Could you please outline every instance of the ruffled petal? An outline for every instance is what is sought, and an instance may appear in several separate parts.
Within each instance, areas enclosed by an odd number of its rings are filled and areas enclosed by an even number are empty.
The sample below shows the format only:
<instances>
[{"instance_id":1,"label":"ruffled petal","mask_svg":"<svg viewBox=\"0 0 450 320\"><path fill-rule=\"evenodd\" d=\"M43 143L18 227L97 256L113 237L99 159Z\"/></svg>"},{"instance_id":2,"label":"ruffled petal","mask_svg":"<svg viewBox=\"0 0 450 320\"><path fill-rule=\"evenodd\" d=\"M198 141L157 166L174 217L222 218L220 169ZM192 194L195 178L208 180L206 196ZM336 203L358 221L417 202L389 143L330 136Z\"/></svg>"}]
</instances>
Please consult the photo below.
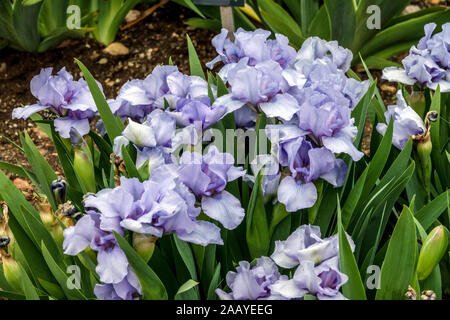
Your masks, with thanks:
<instances>
[{"instance_id":1,"label":"ruffled petal","mask_svg":"<svg viewBox=\"0 0 450 320\"><path fill-rule=\"evenodd\" d=\"M227 191L223 191L218 193L211 197L202 197L202 208L205 214L214 219L220 222L226 228L230 230L235 229L242 221L245 215L245 212L241 205L240 201Z\"/></svg>"}]
</instances>

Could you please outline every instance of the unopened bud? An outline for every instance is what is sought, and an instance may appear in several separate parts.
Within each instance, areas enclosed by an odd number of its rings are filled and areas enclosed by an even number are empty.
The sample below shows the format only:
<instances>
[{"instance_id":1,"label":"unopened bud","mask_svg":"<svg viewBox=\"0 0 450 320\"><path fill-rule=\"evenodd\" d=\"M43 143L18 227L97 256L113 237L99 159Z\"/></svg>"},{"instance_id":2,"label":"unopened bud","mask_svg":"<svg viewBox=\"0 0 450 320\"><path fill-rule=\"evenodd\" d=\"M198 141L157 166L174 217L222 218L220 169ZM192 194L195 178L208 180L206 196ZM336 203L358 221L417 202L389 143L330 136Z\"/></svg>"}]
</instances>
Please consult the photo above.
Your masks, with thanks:
<instances>
[{"instance_id":1,"label":"unopened bud","mask_svg":"<svg viewBox=\"0 0 450 320\"><path fill-rule=\"evenodd\" d=\"M51 183L51 190L57 205L64 203L66 200L67 183L61 178L59 178Z\"/></svg>"},{"instance_id":2,"label":"unopened bud","mask_svg":"<svg viewBox=\"0 0 450 320\"><path fill-rule=\"evenodd\" d=\"M152 255L154 250L157 237L150 235L141 234L137 233L133 233L133 246L137 253L147 262L149 261Z\"/></svg>"},{"instance_id":3,"label":"unopened bud","mask_svg":"<svg viewBox=\"0 0 450 320\"><path fill-rule=\"evenodd\" d=\"M22 288L20 283L21 274L20 267L18 264L11 255L7 254L5 250L1 249L0 250L1 260L2 260L4 276L8 283L15 291L22 292Z\"/></svg>"},{"instance_id":4,"label":"unopened bud","mask_svg":"<svg viewBox=\"0 0 450 320\"><path fill-rule=\"evenodd\" d=\"M422 246L419 257L418 261L417 270L417 275L419 280L423 280L427 278L432 272L435 267L439 262L445 253L447 249L448 243L448 237L443 226L441 225L432 230L428 235Z\"/></svg>"},{"instance_id":5,"label":"unopened bud","mask_svg":"<svg viewBox=\"0 0 450 320\"><path fill-rule=\"evenodd\" d=\"M2 210L2 212L0 215L0 239L4 239L0 241L0 248L4 248L7 252L14 254L15 239L13 234L9 227L8 220L9 222L9 212L7 204L4 202L1 203Z\"/></svg>"},{"instance_id":6,"label":"unopened bud","mask_svg":"<svg viewBox=\"0 0 450 320\"><path fill-rule=\"evenodd\" d=\"M48 230L52 227L56 219L52 208L50 203L49 203L47 198L44 198L40 199L38 204L40 217L43 223Z\"/></svg>"},{"instance_id":7,"label":"unopened bud","mask_svg":"<svg viewBox=\"0 0 450 320\"><path fill-rule=\"evenodd\" d=\"M96 186L95 179L94 168L92 160L88 154L84 151L80 149L76 148L74 152L75 152L74 159L74 164L73 164L75 172L77 173L86 189L89 192L96 192Z\"/></svg>"}]
</instances>

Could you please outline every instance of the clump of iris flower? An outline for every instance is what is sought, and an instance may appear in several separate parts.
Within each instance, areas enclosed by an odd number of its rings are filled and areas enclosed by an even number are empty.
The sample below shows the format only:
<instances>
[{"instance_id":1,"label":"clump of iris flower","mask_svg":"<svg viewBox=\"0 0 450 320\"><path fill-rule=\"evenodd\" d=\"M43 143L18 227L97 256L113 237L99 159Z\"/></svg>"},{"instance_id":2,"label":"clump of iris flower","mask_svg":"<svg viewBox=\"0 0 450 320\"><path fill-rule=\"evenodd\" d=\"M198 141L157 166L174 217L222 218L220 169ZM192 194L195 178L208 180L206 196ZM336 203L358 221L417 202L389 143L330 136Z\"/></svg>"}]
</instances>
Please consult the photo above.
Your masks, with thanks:
<instances>
[{"instance_id":1,"label":"clump of iris flower","mask_svg":"<svg viewBox=\"0 0 450 320\"><path fill-rule=\"evenodd\" d=\"M337 235L322 240L319 226L302 225L284 241L276 241L275 250L270 258L264 257L257 259L257 264L252 269L248 262L241 261L235 272L228 272L226 279L231 292L227 293L220 289L215 290L221 300L267 300L274 299L278 300L303 299L306 294L313 295L320 300L341 300L345 298L340 291L341 286L347 282L348 277L340 272L338 240ZM286 269L296 268L292 278L281 274L277 266ZM355 249L352 239L347 235L352 251Z\"/></svg>"},{"instance_id":2,"label":"clump of iris flower","mask_svg":"<svg viewBox=\"0 0 450 320\"><path fill-rule=\"evenodd\" d=\"M36 104L14 109L12 115L12 119L28 119L31 115L46 109L58 117L54 120L55 130L64 138L70 138L70 133L73 128L82 136L90 132L90 122L98 113L95 103L85 80L81 79L74 81L72 75L63 68L55 75L52 75L52 68L42 69L39 75L32 78L30 85L31 91L38 101Z\"/></svg>"},{"instance_id":3,"label":"clump of iris flower","mask_svg":"<svg viewBox=\"0 0 450 320\"><path fill-rule=\"evenodd\" d=\"M270 35L270 31L259 29L252 31L246 31L240 28L234 34L234 42L228 38L228 30L222 28L221 33L213 38L212 43L219 55L210 62L206 64L208 68L212 69L216 63L223 62L225 65L219 73L222 79L226 81L228 72L243 58L248 58L247 64L253 66L266 61L273 61L280 65L281 68L284 68L294 60L296 54L295 49L290 46L288 38L280 34L276 34L274 40L268 39Z\"/></svg>"},{"instance_id":4,"label":"clump of iris flower","mask_svg":"<svg viewBox=\"0 0 450 320\"><path fill-rule=\"evenodd\" d=\"M393 67L388 67L383 70L383 79L393 82L398 82L410 85L417 83L433 90L439 85L441 92L450 92L450 23L446 23L442 25L442 31L433 35L433 33L437 26L435 23L430 23L424 26L425 32L425 36L419 42L417 46L412 46L409 54L402 62L404 69Z\"/></svg>"},{"instance_id":5,"label":"clump of iris flower","mask_svg":"<svg viewBox=\"0 0 450 320\"><path fill-rule=\"evenodd\" d=\"M205 246L209 244L223 244L220 234L220 229L212 223L196 219L201 210L195 206L196 201L195 197L181 181L176 173L176 169L168 165L161 166L154 170L150 179L142 182L135 178L130 179L122 177L119 186L113 189L104 189L97 193L85 197L84 204L87 213L79 220L75 226L67 228L64 232L64 253L70 255L76 255L88 247L97 252L98 263L96 270L104 284L96 286L95 292L99 298L116 298L127 299L131 297L135 297L141 293L141 289L135 275L129 265L125 255L116 242L113 230L124 237L126 230L133 232L160 237L166 234L174 233L182 240Z\"/></svg>"}]
</instances>

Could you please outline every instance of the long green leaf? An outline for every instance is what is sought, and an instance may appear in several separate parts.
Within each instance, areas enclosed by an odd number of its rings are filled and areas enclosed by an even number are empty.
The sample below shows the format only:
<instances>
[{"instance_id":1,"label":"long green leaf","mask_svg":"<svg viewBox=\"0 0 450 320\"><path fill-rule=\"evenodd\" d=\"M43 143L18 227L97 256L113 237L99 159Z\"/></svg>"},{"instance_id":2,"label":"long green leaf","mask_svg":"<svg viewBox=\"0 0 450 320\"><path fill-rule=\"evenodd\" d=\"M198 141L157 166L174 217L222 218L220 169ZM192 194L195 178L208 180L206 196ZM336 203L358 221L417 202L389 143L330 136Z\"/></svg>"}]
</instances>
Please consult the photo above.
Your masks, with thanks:
<instances>
[{"instance_id":1,"label":"long green leaf","mask_svg":"<svg viewBox=\"0 0 450 320\"><path fill-rule=\"evenodd\" d=\"M189 36L190 35L187 35L188 53L189 57L190 71L191 75L196 76L198 76L204 79L205 79L205 76L203 72L202 66L194 46Z\"/></svg>"},{"instance_id":2,"label":"long green leaf","mask_svg":"<svg viewBox=\"0 0 450 320\"><path fill-rule=\"evenodd\" d=\"M377 300L404 299L404 295L408 289L408 285L412 284L415 271L417 255L416 228L412 214L408 207L404 206L401 214L390 239L385 258L382 265L380 277L380 288L377 292L376 297Z\"/></svg>"},{"instance_id":3,"label":"long green leaf","mask_svg":"<svg viewBox=\"0 0 450 320\"><path fill-rule=\"evenodd\" d=\"M143 294L144 299L151 300L168 300L167 292L164 285L156 274L145 262L136 252L126 240L121 236L115 232L114 233L117 241L120 247L124 252L130 265L134 270L142 288Z\"/></svg>"},{"instance_id":4,"label":"long green leaf","mask_svg":"<svg viewBox=\"0 0 450 320\"><path fill-rule=\"evenodd\" d=\"M339 198L337 203L338 213L338 226L339 248L339 257L340 271L348 276L348 281L343 285L342 290L345 297L351 300L367 300L366 296L360 273L356 261L349 243L344 229L342 224L341 215L341 210L339 202Z\"/></svg>"},{"instance_id":5,"label":"long green leaf","mask_svg":"<svg viewBox=\"0 0 450 320\"><path fill-rule=\"evenodd\" d=\"M109 137L112 142L116 137L121 135L122 131L118 125L112 112L93 76L81 61L75 59L81 70L88 85L96 105L104 124Z\"/></svg>"},{"instance_id":6,"label":"long green leaf","mask_svg":"<svg viewBox=\"0 0 450 320\"><path fill-rule=\"evenodd\" d=\"M337 40L340 45L347 48L350 47L354 37L356 26L356 9L354 5L354 0L342 0L338 1L332 0L326 0L324 1L331 24L331 35L333 40Z\"/></svg>"}]
</instances>

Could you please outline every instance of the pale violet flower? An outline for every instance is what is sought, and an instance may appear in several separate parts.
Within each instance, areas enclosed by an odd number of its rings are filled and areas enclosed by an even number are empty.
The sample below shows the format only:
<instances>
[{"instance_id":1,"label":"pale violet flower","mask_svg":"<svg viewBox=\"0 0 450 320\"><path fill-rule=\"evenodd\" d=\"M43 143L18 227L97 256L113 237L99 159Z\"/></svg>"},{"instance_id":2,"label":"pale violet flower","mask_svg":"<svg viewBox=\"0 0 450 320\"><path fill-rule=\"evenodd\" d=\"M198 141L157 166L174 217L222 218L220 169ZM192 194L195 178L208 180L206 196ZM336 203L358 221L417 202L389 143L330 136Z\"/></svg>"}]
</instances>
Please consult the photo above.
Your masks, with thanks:
<instances>
[{"instance_id":1,"label":"pale violet flower","mask_svg":"<svg viewBox=\"0 0 450 320\"><path fill-rule=\"evenodd\" d=\"M282 68L275 62L270 60L259 63L254 66L249 66L247 62L248 58L244 58L228 73L228 81L230 85L230 93L216 99L213 105L223 106L227 109L227 113L235 111L247 104L257 109L260 104L268 101L279 93L284 92L287 88L287 83L282 76Z\"/></svg>"},{"instance_id":2,"label":"pale violet flower","mask_svg":"<svg viewBox=\"0 0 450 320\"><path fill-rule=\"evenodd\" d=\"M240 28L234 34L235 39L233 43L228 37L228 31L222 28L221 33L213 38L212 43L218 54L216 58L207 64L207 67L212 69L215 64L220 61L225 64L221 71L223 80L227 79L225 70L227 71L243 58L248 58L248 64L252 66L265 61L271 60L277 62L283 69L293 61L296 54L295 49L289 46L289 40L284 36L280 34L276 34L274 40L268 39L270 35L270 31L259 29L252 31L246 31Z\"/></svg>"},{"instance_id":3,"label":"pale violet flower","mask_svg":"<svg viewBox=\"0 0 450 320\"><path fill-rule=\"evenodd\" d=\"M234 167L234 158L231 154L225 153L220 153L216 146L210 146L206 155L195 152L184 152L181 157L178 172L181 180L201 201L201 207L204 213L210 217L218 221L226 228L230 230L236 228L243 220L245 213L239 200L229 192L224 189L229 182L237 179L245 174L242 168Z\"/></svg>"},{"instance_id":4,"label":"pale violet flower","mask_svg":"<svg viewBox=\"0 0 450 320\"><path fill-rule=\"evenodd\" d=\"M27 119L33 114L45 110L53 113L58 117L54 120L55 130L64 138L70 138L70 132L73 128L82 136L88 134L90 130L90 122L97 114L97 108L87 84L85 80L81 79L74 81L72 75L63 68L55 75L52 75L52 68L41 69L40 74L33 77L30 83L31 94L38 100L36 104L14 109L12 115L12 119Z\"/></svg>"},{"instance_id":5,"label":"pale violet flower","mask_svg":"<svg viewBox=\"0 0 450 320\"><path fill-rule=\"evenodd\" d=\"M339 290L348 280L347 276L339 271L338 258L337 256L324 261L316 267L312 261L305 261L297 268L292 279L284 279L274 283L270 287L271 292L286 299L298 299L303 298L305 294L310 294L315 296L320 300L344 300L346 299Z\"/></svg>"},{"instance_id":6,"label":"pale violet flower","mask_svg":"<svg viewBox=\"0 0 450 320\"><path fill-rule=\"evenodd\" d=\"M405 145L411 136L425 134L425 126L421 117L409 106L407 104L404 98L401 89L397 93L397 104L388 106L388 109L385 113L385 117L388 124L393 118L393 135L392 142L394 146L401 150ZM387 129L387 124L382 123L378 123L376 129L380 134L384 135Z\"/></svg>"},{"instance_id":7,"label":"pale violet flower","mask_svg":"<svg viewBox=\"0 0 450 320\"><path fill-rule=\"evenodd\" d=\"M282 276L274 262L269 257L262 257L257 259L257 264L253 268L247 261L241 261L236 269L236 272L231 271L227 273L226 280L228 287L232 290L229 294L220 289L216 289L216 293L221 300L259 300L282 299L284 298L280 296L276 296L271 293L270 287L280 279L287 280L288 276Z\"/></svg>"},{"instance_id":8,"label":"pale violet flower","mask_svg":"<svg viewBox=\"0 0 450 320\"><path fill-rule=\"evenodd\" d=\"M272 154L276 156L280 165L285 168L286 175L281 181L277 193L277 199L286 206L286 210L290 212L294 212L301 209L312 207L315 203L317 199L317 190L313 182L321 178L325 180L336 187L342 186L346 175L347 167L344 161L340 159L336 159L333 153L329 150L323 147L320 148L314 147L312 143L306 139L307 133L294 125L268 125L266 128L266 133L272 144Z\"/></svg>"},{"instance_id":9,"label":"pale violet flower","mask_svg":"<svg viewBox=\"0 0 450 320\"><path fill-rule=\"evenodd\" d=\"M321 238L320 228L318 226L306 225L301 226L295 231L284 241L275 241L275 249L271 257L275 262L278 265L284 268L293 268L306 261L311 261L315 265L319 265L324 261L338 255L338 239L337 235L324 239ZM353 251L354 249L354 243L348 235L347 237Z\"/></svg>"},{"instance_id":10,"label":"pale violet flower","mask_svg":"<svg viewBox=\"0 0 450 320\"><path fill-rule=\"evenodd\" d=\"M292 279L281 279L270 286L271 293L286 299L302 299L306 293L316 296L319 300L342 299L346 298L339 292L340 288L348 279L346 275L340 272L339 265L339 242L337 234L329 238L322 239L319 226L303 225L296 230L284 241L276 241L275 246L275 250L271 257L275 263L281 267L289 269L297 267ZM354 251L355 246L350 236L346 234L348 240L352 251Z\"/></svg>"},{"instance_id":11,"label":"pale violet flower","mask_svg":"<svg viewBox=\"0 0 450 320\"><path fill-rule=\"evenodd\" d=\"M450 23L445 23L442 27L442 31L433 35L434 30L438 26L434 23L425 24L425 36L419 41L418 45L411 48L410 53L402 62L404 69L393 67L388 67L383 70L383 79L393 82L399 82L404 84L411 85L418 83L431 89L436 90L439 84L441 92L450 92Z\"/></svg>"}]
</instances>

